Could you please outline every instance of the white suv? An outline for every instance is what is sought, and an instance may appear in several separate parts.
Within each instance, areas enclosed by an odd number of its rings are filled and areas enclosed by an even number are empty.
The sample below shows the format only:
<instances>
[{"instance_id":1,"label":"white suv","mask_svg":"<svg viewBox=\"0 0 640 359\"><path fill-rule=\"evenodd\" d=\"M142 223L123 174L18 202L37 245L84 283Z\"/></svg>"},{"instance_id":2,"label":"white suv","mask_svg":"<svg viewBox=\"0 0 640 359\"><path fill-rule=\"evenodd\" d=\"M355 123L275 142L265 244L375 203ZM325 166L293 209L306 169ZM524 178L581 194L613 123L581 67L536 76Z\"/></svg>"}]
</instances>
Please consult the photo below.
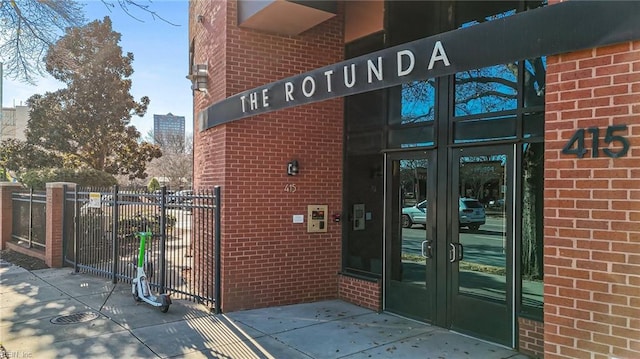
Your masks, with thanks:
<instances>
[{"instance_id":1,"label":"white suv","mask_svg":"<svg viewBox=\"0 0 640 359\"><path fill-rule=\"evenodd\" d=\"M460 227L467 227L471 230L478 230L480 226L485 224L486 220L485 210L483 206L477 199L467 198L459 198L459 223Z\"/></svg>"}]
</instances>

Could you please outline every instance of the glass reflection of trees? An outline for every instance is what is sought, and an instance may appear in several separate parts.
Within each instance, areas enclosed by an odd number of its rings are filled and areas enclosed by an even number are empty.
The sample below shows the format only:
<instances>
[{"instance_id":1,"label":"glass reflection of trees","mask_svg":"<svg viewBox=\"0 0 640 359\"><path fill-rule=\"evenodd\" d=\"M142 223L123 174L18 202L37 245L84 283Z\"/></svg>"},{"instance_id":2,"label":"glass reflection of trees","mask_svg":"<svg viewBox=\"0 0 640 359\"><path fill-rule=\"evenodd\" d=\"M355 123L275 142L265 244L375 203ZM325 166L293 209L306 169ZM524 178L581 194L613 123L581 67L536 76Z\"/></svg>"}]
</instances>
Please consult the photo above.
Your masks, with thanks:
<instances>
[{"instance_id":1,"label":"glass reflection of trees","mask_svg":"<svg viewBox=\"0 0 640 359\"><path fill-rule=\"evenodd\" d=\"M517 99L518 89L518 63L509 63L461 72L455 75L455 116L466 116L503 111L514 110L518 107ZM523 95L524 107L529 108L544 105L546 66L546 57L532 59L523 61Z\"/></svg>"},{"instance_id":2,"label":"glass reflection of trees","mask_svg":"<svg viewBox=\"0 0 640 359\"><path fill-rule=\"evenodd\" d=\"M500 189L504 182L506 159L506 155L493 155L489 156L466 156L460 158L460 197L469 197L477 199L485 205L488 201L502 198L501 196Z\"/></svg>"},{"instance_id":3,"label":"glass reflection of trees","mask_svg":"<svg viewBox=\"0 0 640 359\"><path fill-rule=\"evenodd\" d=\"M465 116L485 113L489 113L517 109L517 64L513 63L494 66L457 73L455 77L455 116Z\"/></svg>"},{"instance_id":4,"label":"glass reflection of trees","mask_svg":"<svg viewBox=\"0 0 640 359\"><path fill-rule=\"evenodd\" d=\"M426 199L426 184L428 160L424 159L417 159L413 160L401 160L400 179L400 185L404 194L403 200L405 201L404 205L412 205ZM409 203L407 203L406 199L410 199Z\"/></svg>"},{"instance_id":5,"label":"glass reflection of trees","mask_svg":"<svg viewBox=\"0 0 640 359\"><path fill-rule=\"evenodd\" d=\"M435 103L436 91L434 78L425 80L408 83L402 85L402 100L401 123L403 125L420 122L431 121L435 120Z\"/></svg>"},{"instance_id":6,"label":"glass reflection of trees","mask_svg":"<svg viewBox=\"0 0 640 359\"><path fill-rule=\"evenodd\" d=\"M523 146L522 193L522 226L521 249L521 273L523 282L527 281L542 282L544 276L543 259L543 240L544 236L543 215L544 153L544 143L528 143ZM536 299L523 300L523 310L528 311L527 306L536 308L541 311L543 304L542 285L532 286L530 294Z\"/></svg>"},{"instance_id":7,"label":"glass reflection of trees","mask_svg":"<svg viewBox=\"0 0 640 359\"><path fill-rule=\"evenodd\" d=\"M524 80L523 89L524 107L529 108L539 106L544 106L545 102L544 102L546 78L546 56L534 59L524 61Z\"/></svg>"}]
</instances>

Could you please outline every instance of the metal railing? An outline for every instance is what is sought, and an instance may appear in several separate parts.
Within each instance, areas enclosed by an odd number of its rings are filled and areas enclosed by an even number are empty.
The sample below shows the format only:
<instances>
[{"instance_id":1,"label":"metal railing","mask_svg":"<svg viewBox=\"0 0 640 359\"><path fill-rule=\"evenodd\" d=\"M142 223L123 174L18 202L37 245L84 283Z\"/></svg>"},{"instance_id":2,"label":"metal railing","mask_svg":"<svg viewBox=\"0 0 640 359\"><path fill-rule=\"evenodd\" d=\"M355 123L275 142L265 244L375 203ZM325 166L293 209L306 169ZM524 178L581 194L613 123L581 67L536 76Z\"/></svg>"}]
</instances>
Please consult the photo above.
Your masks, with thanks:
<instances>
[{"instance_id":1,"label":"metal railing","mask_svg":"<svg viewBox=\"0 0 640 359\"><path fill-rule=\"evenodd\" d=\"M35 191L31 189L27 192L12 192L12 241L24 247L44 250L46 247L46 191Z\"/></svg>"},{"instance_id":2,"label":"metal railing","mask_svg":"<svg viewBox=\"0 0 640 359\"><path fill-rule=\"evenodd\" d=\"M150 280L150 285L161 293L167 293L176 298L183 298L204 303L219 309L215 303L219 303L220 189L171 192L164 188L153 193L137 190L114 188L79 188L66 194L67 209L65 218L72 217L74 221L65 221L68 230L63 249L66 264L74 267L75 271L89 273L111 278L114 282L121 281L129 283L136 276L135 268L137 261L139 239L135 234L145 231L153 232L152 240L148 242L145 257L145 271Z\"/></svg>"}]
</instances>

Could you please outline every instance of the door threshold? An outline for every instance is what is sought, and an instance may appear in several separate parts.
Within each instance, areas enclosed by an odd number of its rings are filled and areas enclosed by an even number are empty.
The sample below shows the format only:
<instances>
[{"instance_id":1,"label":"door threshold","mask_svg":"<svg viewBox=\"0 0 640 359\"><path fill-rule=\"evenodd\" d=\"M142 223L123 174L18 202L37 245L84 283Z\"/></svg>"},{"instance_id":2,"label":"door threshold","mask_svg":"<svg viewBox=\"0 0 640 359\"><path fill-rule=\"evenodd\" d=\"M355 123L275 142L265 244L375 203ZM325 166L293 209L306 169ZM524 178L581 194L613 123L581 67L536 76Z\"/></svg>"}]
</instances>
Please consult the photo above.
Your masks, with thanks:
<instances>
[{"instance_id":1,"label":"door threshold","mask_svg":"<svg viewBox=\"0 0 640 359\"><path fill-rule=\"evenodd\" d=\"M450 332L466 337L483 342L489 344L511 350L516 350L516 348L510 347L499 343L484 339L468 334L449 329Z\"/></svg>"},{"instance_id":2,"label":"door threshold","mask_svg":"<svg viewBox=\"0 0 640 359\"><path fill-rule=\"evenodd\" d=\"M400 314L391 312L386 310L383 310L384 313L389 315L407 320L415 323L438 328L441 328L428 322L421 321L417 319L404 316ZM443 328L443 329L447 329L445 328Z\"/></svg>"}]
</instances>

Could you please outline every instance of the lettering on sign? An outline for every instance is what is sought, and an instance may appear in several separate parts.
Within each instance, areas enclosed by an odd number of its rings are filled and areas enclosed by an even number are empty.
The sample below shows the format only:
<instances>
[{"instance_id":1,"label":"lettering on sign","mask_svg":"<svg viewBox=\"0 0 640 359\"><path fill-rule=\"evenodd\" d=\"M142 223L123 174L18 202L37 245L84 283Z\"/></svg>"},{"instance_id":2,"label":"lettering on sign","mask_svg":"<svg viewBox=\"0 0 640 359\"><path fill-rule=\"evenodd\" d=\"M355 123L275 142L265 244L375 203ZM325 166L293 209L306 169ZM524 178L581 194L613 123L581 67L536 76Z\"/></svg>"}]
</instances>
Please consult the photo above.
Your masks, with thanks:
<instances>
[{"instance_id":1,"label":"lettering on sign","mask_svg":"<svg viewBox=\"0 0 640 359\"><path fill-rule=\"evenodd\" d=\"M326 94L332 93L334 87L338 84L346 89L350 89L362 82L369 84L376 82L383 82L386 74L383 70L384 56L378 56L374 59L367 59L365 64L348 63L323 70L319 79L311 75L307 75L300 81L289 80L283 83L281 88L275 87L272 91L278 91L284 94L276 97L284 97L285 103L296 101L299 97L312 98L320 89ZM243 114L259 110L263 110L270 107L270 88L261 88L239 96L239 102ZM413 72L416 66L416 55L411 49L399 49L392 58L396 65L396 69L389 75L399 78L409 75ZM425 59L426 70L432 71L438 62L447 67L452 65L441 41L435 41L427 64ZM361 66L367 70L359 71L358 66ZM357 75L362 73L362 79Z\"/></svg>"}]
</instances>

